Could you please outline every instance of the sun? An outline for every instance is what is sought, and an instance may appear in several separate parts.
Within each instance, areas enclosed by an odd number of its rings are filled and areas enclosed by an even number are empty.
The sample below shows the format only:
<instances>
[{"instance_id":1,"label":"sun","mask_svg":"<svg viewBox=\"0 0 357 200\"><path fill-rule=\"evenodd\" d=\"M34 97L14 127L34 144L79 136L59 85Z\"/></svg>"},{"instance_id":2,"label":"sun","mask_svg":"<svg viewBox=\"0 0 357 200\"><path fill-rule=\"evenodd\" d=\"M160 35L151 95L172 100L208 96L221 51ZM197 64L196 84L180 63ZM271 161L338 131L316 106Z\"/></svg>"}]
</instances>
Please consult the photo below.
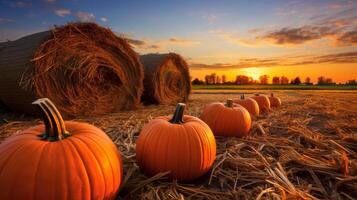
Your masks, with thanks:
<instances>
[{"instance_id":1,"label":"sun","mask_svg":"<svg viewBox=\"0 0 357 200\"><path fill-rule=\"evenodd\" d=\"M253 67L251 68L244 68L244 71L247 76L251 77L255 80L259 80L259 78L262 74L263 76L263 74L262 70L258 68Z\"/></svg>"}]
</instances>

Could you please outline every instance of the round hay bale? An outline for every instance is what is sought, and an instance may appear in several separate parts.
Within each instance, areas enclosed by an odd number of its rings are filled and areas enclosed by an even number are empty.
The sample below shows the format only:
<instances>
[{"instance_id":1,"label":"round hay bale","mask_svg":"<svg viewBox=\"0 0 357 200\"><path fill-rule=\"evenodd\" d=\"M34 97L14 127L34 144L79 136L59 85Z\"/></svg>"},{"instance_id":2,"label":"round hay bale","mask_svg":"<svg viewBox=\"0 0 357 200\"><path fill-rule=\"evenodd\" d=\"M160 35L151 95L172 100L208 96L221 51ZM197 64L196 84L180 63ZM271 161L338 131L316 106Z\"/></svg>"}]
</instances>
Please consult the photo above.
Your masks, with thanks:
<instances>
[{"instance_id":1,"label":"round hay bale","mask_svg":"<svg viewBox=\"0 0 357 200\"><path fill-rule=\"evenodd\" d=\"M143 69L138 56L132 49L125 39L118 37L110 30L93 23L70 23L64 26L56 27L52 30L34 34L6 44L1 51L0 60L0 100L7 106L16 111L32 114L35 112L30 104L34 99L46 97L50 99L58 106L60 111L67 116L83 116L94 115L133 108L139 105L143 86Z\"/></svg>"},{"instance_id":2,"label":"round hay bale","mask_svg":"<svg viewBox=\"0 0 357 200\"><path fill-rule=\"evenodd\" d=\"M169 53L167 54L152 54L142 55L140 58L144 66L144 90L143 94L142 99L145 103L164 104L170 104L179 102L183 102L187 101L191 90L191 85L189 71L188 66L184 59L180 55L173 53Z\"/></svg>"}]
</instances>

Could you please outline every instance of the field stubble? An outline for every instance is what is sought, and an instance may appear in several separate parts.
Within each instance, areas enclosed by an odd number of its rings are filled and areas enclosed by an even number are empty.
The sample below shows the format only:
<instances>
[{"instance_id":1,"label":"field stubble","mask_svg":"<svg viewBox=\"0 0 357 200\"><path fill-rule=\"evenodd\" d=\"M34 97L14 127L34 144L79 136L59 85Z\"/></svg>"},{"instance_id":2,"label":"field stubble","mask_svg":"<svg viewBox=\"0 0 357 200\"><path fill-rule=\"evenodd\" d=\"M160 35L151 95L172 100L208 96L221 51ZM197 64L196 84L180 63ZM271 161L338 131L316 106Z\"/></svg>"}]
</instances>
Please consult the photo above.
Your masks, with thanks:
<instances>
[{"instance_id":1,"label":"field stubble","mask_svg":"<svg viewBox=\"0 0 357 200\"><path fill-rule=\"evenodd\" d=\"M353 199L357 197L357 93L298 91L278 91L274 94L281 98L283 103L281 107L254 119L250 136L242 138L225 138L217 137L217 158L211 171L206 175L195 182L183 183L168 180L164 177L167 173L158 174L153 177L147 177L140 172L135 160L135 142L143 125L153 118L162 115L170 115L174 110L174 105L166 106L149 106L136 110L110 114L104 116L78 119L76 120L88 122L103 129L112 139L121 151L124 168L124 180L118 199ZM39 123L40 120L18 115L0 112L0 141L14 133ZM219 101L224 101L228 98L239 98L238 93L220 94L203 94L192 94L188 103L186 114L199 116L204 106L210 102Z\"/></svg>"}]
</instances>

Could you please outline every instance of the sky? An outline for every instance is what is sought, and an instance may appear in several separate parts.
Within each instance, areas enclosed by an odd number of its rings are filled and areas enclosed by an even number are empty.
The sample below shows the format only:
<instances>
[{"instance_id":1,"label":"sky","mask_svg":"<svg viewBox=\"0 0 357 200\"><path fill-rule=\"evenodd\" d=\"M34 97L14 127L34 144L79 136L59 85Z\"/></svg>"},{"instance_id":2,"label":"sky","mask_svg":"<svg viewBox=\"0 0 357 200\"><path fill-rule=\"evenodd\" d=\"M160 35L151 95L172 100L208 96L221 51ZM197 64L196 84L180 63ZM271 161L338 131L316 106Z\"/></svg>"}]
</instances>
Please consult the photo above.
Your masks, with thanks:
<instances>
[{"instance_id":1,"label":"sky","mask_svg":"<svg viewBox=\"0 0 357 200\"><path fill-rule=\"evenodd\" d=\"M183 56L189 64L192 78L198 78L203 79L206 74L215 73L219 75L226 75L228 80L234 80L236 75L246 75L258 79L260 75L266 74L270 76L286 76L292 79L298 75L302 80L309 76L315 83L318 76L323 76L331 78L337 82L345 82L351 79L357 79L357 0L263 0L257 1L233 0L199 1L195 0L157 1L132 1L109 0L105 1L91 0L56 0L20 1L0 0L0 42L17 39L28 34L49 29L56 25L62 25L68 22L81 21L88 21L95 22L112 30L116 33L127 38L139 54L175 52Z\"/></svg>"}]
</instances>

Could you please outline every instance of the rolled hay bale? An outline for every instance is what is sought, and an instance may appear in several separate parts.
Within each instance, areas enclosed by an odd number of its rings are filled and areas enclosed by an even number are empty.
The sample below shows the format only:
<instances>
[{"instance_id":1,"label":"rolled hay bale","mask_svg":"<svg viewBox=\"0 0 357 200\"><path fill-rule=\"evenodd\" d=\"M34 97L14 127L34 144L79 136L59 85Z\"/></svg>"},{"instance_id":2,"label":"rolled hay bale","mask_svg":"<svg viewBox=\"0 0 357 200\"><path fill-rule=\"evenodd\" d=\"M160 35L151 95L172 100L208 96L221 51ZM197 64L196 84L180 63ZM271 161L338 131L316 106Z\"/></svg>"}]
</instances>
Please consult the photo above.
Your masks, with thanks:
<instances>
[{"instance_id":1,"label":"rolled hay bale","mask_svg":"<svg viewBox=\"0 0 357 200\"><path fill-rule=\"evenodd\" d=\"M132 49L125 39L118 37L110 30L93 23L70 23L64 26L56 27L52 30L38 33L24 37L15 41L7 43L1 51L0 58L0 100L7 106L16 111L32 114L35 112L30 104L34 99L46 97L52 100L66 116L83 116L94 115L126 109L130 109L139 105L143 86L143 69L138 56Z\"/></svg>"},{"instance_id":2,"label":"rolled hay bale","mask_svg":"<svg viewBox=\"0 0 357 200\"><path fill-rule=\"evenodd\" d=\"M180 55L173 53L166 54L152 54L142 55L140 58L142 63L144 67L144 91L142 97L142 101L146 103L163 104L168 104L187 101L191 90L191 85L189 71L188 66L184 59Z\"/></svg>"}]
</instances>

